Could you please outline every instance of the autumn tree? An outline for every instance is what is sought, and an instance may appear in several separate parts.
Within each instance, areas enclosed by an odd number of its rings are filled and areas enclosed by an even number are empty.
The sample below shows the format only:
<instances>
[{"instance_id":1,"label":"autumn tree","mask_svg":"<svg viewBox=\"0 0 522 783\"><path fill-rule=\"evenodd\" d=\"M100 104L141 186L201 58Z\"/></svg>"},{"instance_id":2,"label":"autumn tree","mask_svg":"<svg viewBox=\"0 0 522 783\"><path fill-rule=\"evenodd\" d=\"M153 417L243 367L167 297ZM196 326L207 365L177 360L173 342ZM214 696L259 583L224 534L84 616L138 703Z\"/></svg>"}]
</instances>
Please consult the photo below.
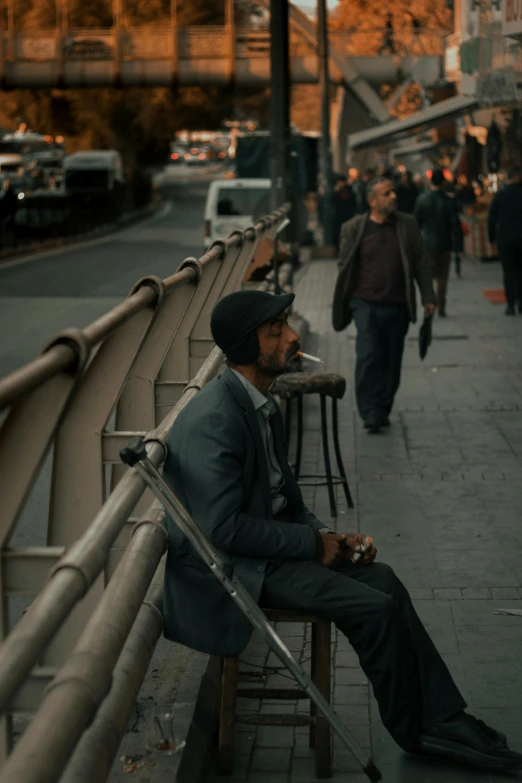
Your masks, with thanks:
<instances>
[{"instance_id":1,"label":"autumn tree","mask_svg":"<svg viewBox=\"0 0 522 783\"><path fill-rule=\"evenodd\" d=\"M446 7L445 0L391 0L384 4L377 0L341 0L335 10L329 14L330 42L351 57L377 55L383 43L383 34L388 13L393 15L393 33L397 55L441 54L445 32L449 34L451 26L451 13ZM293 88L292 117L296 125L304 130L320 131L320 91L317 85L301 85ZM399 117L407 116L420 107L422 97L419 85L411 84L404 92L392 113ZM397 86L384 83L377 88L383 101L391 98ZM412 26L413 17L420 27L414 30Z\"/></svg>"}]
</instances>

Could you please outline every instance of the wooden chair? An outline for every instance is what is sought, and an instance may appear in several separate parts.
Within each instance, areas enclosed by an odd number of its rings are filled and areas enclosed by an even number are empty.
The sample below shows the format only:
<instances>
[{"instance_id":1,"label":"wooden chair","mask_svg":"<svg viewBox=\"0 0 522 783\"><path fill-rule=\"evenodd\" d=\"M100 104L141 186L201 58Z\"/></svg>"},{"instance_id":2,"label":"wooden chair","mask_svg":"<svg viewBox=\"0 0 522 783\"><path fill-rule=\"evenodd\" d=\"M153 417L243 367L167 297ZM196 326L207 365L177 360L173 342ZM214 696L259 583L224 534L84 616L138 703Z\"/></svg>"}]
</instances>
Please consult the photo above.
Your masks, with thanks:
<instances>
[{"instance_id":1,"label":"wooden chair","mask_svg":"<svg viewBox=\"0 0 522 783\"><path fill-rule=\"evenodd\" d=\"M316 709L314 704L310 702L310 714L247 714L236 711L237 698L283 700L309 699L307 692L300 688L266 688L238 687L239 663L239 656L229 656L223 658L222 664L218 759L218 773L223 774L232 774L234 764L234 737L236 724L280 726L309 726L309 746L315 749L315 774L317 778L327 778L332 776L332 742L330 725ZM329 704L331 696L331 622L312 615L288 610L264 609L265 616L272 622L312 623L311 678Z\"/></svg>"}]
</instances>

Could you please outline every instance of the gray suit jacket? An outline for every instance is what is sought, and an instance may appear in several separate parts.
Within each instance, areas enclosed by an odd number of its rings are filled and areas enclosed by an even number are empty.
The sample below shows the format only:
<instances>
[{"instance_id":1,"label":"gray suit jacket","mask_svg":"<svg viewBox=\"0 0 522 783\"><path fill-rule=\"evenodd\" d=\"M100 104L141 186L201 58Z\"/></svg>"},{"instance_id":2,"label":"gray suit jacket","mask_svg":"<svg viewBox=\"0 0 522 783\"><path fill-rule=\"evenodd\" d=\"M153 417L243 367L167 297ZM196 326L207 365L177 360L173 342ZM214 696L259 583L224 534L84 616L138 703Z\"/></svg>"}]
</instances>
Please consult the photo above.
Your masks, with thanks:
<instances>
[{"instance_id":1,"label":"gray suit jacket","mask_svg":"<svg viewBox=\"0 0 522 783\"><path fill-rule=\"evenodd\" d=\"M272 421L274 448L285 482L282 492L288 500L284 512L289 518L288 523L272 519L268 468L261 433L253 404L246 390L231 370L227 369L224 374L208 383L180 413L167 439L168 456L163 470L166 481L206 536L234 568L234 573L256 601L259 601L268 561L280 559L314 560L316 548L316 531L325 527L304 505L301 492L288 465L285 453L283 420L278 406ZM241 652L249 640L253 628L171 519L167 519L169 534L169 541L164 590L164 631L167 638L208 654L230 655Z\"/></svg>"},{"instance_id":2,"label":"gray suit jacket","mask_svg":"<svg viewBox=\"0 0 522 783\"><path fill-rule=\"evenodd\" d=\"M437 303L433 287L433 276L425 250L421 233L415 217L401 212L397 212L397 232L405 276L407 304L411 322L416 322L416 301L414 280L420 289L422 304ZM358 251L368 216L368 214L356 216L342 226L339 263L340 269L334 293L332 316L334 331L341 331L349 325L352 319L350 304L351 294L354 288L358 269Z\"/></svg>"}]
</instances>

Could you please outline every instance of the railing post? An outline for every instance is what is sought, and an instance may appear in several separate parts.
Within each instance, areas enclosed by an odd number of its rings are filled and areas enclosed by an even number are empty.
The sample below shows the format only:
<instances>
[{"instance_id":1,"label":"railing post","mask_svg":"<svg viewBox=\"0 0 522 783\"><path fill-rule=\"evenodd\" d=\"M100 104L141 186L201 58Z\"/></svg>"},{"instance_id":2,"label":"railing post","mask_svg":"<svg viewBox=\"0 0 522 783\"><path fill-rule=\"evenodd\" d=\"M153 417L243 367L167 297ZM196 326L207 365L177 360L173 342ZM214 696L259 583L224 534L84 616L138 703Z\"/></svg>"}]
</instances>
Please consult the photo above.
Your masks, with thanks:
<instances>
[{"instance_id":1,"label":"railing post","mask_svg":"<svg viewBox=\"0 0 522 783\"><path fill-rule=\"evenodd\" d=\"M178 24L178 0L171 0L170 5L170 23L171 27L170 42L171 68L171 83L175 84L178 78L179 62L179 47Z\"/></svg>"},{"instance_id":2,"label":"railing post","mask_svg":"<svg viewBox=\"0 0 522 783\"><path fill-rule=\"evenodd\" d=\"M103 458L103 433L133 364L148 334L159 305L151 299L151 304L135 313L103 342L85 372L80 386L61 423L55 439L47 546L69 546L81 536L105 501L107 493L105 464ZM63 626L47 650L45 657L46 665L55 665L62 662L74 645L85 622L104 589L103 579L98 579L82 603Z\"/></svg>"},{"instance_id":3,"label":"railing post","mask_svg":"<svg viewBox=\"0 0 522 783\"><path fill-rule=\"evenodd\" d=\"M68 21L68 15L67 0L56 0L56 15L57 19L56 40L57 74L57 78L58 86L62 87L64 84L64 44L67 33Z\"/></svg>"},{"instance_id":4,"label":"railing post","mask_svg":"<svg viewBox=\"0 0 522 783\"><path fill-rule=\"evenodd\" d=\"M113 25L114 47L114 86L120 86L121 82L122 41L122 34L123 30L122 17L123 13L122 8L122 0L113 0Z\"/></svg>"},{"instance_id":5,"label":"railing post","mask_svg":"<svg viewBox=\"0 0 522 783\"><path fill-rule=\"evenodd\" d=\"M8 59L12 62L16 59L15 44L14 12L14 0L7 0L7 27L9 39L8 55Z\"/></svg>"},{"instance_id":6,"label":"railing post","mask_svg":"<svg viewBox=\"0 0 522 783\"><path fill-rule=\"evenodd\" d=\"M5 60L4 39L4 35L3 14L0 14L0 86L3 86L5 83Z\"/></svg>"},{"instance_id":7,"label":"railing post","mask_svg":"<svg viewBox=\"0 0 522 783\"><path fill-rule=\"evenodd\" d=\"M226 71L227 69L227 84L234 84L236 73L236 38L235 15L235 7L234 9L235 0L225 0L225 20L226 42L226 50L225 54L227 62Z\"/></svg>"}]
</instances>

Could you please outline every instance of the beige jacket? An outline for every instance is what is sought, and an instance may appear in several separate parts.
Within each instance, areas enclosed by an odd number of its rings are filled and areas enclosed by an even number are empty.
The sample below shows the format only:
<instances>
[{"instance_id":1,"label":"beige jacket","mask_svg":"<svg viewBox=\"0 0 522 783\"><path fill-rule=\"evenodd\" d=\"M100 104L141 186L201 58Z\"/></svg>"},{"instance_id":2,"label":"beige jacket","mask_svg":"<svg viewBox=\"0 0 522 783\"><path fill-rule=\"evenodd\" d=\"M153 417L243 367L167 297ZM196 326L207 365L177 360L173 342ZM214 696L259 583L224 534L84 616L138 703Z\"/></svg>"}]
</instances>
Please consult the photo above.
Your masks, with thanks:
<instances>
[{"instance_id":1,"label":"beige jacket","mask_svg":"<svg viewBox=\"0 0 522 783\"><path fill-rule=\"evenodd\" d=\"M415 218L408 214L397 212L397 230L406 283L407 304L411 321L416 322L416 299L414 281L416 282L420 292L422 304L436 303L431 269L425 251L422 236ZM352 319L350 301L356 278L358 251L368 215L364 214L356 216L344 224L341 229L339 272L334 294L332 317L334 330L341 331L347 327Z\"/></svg>"}]
</instances>

